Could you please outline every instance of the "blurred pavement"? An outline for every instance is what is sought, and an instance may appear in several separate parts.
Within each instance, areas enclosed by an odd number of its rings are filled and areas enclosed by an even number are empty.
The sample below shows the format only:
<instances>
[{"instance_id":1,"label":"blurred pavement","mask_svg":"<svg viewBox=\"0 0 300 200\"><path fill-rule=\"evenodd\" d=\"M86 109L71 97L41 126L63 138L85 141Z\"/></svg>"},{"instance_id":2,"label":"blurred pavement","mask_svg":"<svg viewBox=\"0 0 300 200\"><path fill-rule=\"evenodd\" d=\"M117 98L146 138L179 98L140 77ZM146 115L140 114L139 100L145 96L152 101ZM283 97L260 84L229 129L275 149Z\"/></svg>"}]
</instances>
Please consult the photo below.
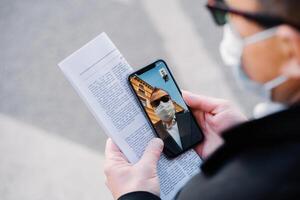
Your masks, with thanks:
<instances>
[{"instance_id":1,"label":"blurred pavement","mask_svg":"<svg viewBox=\"0 0 300 200\"><path fill-rule=\"evenodd\" d=\"M202 94L229 99L236 104L249 116L256 99L251 99L236 86L228 69L222 65L218 52L218 44L222 37L222 29L215 26L204 6L206 0L80 0L42 1L1 0L0 5L0 43L2 47L0 54L0 166L0 199L5 200L24 199L22 200L49 199L112 199L104 184L104 178L102 170L104 144L106 137L86 107L57 67L57 63L102 32L106 32L132 66L137 69L150 63L159 58L167 60L181 88Z\"/></svg>"},{"instance_id":2,"label":"blurred pavement","mask_svg":"<svg viewBox=\"0 0 300 200\"><path fill-rule=\"evenodd\" d=\"M103 168L103 155L95 152L78 144L24 123L0 115L0 125L1 129L0 146L1 157L0 174L0 179L1 183L0 190L1 199L12 199L16 200L21 199L50 199L54 200L77 199L85 200L98 199L112 199L104 183L105 180L102 174Z\"/></svg>"}]
</instances>

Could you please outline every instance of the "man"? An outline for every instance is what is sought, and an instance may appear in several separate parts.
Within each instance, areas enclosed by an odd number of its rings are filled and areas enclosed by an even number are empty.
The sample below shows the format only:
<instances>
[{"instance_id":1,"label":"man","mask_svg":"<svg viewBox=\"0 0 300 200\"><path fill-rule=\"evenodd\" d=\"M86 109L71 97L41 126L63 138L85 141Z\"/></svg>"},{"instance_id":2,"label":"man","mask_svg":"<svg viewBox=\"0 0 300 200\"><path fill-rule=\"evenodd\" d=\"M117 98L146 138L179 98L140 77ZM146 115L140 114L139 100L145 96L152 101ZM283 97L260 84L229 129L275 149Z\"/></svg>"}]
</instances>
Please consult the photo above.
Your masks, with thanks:
<instances>
[{"instance_id":1,"label":"man","mask_svg":"<svg viewBox=\"0 0 300 200\"><path fill-rule=\"evenodd\" d=\"M201 134L199 128L196 123L193 119L190 112L186 111L178 112L176 113L175 107L173 101L168 93L162 89L155 87L150 97L150 103L154 110L156 114L160 119L154 126L155 129L161 139L163 140L164 144L165 152L171 155L177 154L181 152L189 147L194 143L201 140Z\"/></svg>"},{"instance_id":2,"label":"man","mask_svg":"<svg viewBox=\"0 0 300 200\"><path fill-rule=\"evenodd\" d=\"M225 101L188 93L184 94L186 102L192 109L205 134L205 141L195 149L204 160L202 172L193 177L182 189L176 199L199 199L203 200L212 199L241 199L245 200L262 199L300 199L299 187L300 183L300 159L299 155L300 149L300 14L300 0L238 0L216 1L212 0L207 3L218 25L224 25L224 39L221 46L221 54L226 64L230 65L238 81L246 90L250 90L269 101L281 103L283 106L277 111L273 111L268 116L247 122L243 116ZM125 165L126 161L120 159L120 152L112 142L108 140L106 152L107 159L106 166L107 183L115 199L127 200L140 199L159 199L159 188L156 167L162 147L162 142L156 138L149 145L140 161L134 165ZM120 167L114 167L117 163ZM117 177L123 176L121 180Z\"/></svg>"}]
</instances>

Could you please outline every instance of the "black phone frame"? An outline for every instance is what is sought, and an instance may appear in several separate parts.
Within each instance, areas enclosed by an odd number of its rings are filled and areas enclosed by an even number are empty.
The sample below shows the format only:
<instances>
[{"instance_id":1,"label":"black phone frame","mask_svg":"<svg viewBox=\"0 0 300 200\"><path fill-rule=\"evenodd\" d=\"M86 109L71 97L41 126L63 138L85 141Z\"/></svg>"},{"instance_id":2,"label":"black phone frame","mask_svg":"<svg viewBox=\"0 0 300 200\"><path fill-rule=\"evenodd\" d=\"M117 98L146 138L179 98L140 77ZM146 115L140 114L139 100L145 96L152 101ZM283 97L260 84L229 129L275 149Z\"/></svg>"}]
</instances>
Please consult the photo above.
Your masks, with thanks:
<instances>
[{"instance_id":1,"label":"black phone frame","mask_svg":"<svg viewBox=\"0 0 300 200\"><path fill-rule=\"evenodd\" d=\"M170 69L165 61L161 59L158 59L158 60L148 65L147 66L137 70L134 72L129 74L128 77L127 81L128 81L130 88L134 95L138 103L142 110L144 115L145 115L147 120L150 125L151 128L155 133L158 138L160 138L145 109L136 92L130 81L131 77L135 75L139 75L144 73L156 67L158 62L163 62L165 66L168 70L168 72L174 82L176 87L180 94L183 99L182 94L182 93L179 87L172 74ZM204 138L203 130L202 130L194 116L194 115L189 106L184 102L188 109L188 110L191 114L193 120L194 120L198 127L201 132L202 138L201 136L201 140L196 143L192 145L188 148L184 150L177 154L172 154L166 153L164 150L164 154L169 158L174 158L182 154L198 145L199 143L203 142Z\"/></svg>"}]
</instances>

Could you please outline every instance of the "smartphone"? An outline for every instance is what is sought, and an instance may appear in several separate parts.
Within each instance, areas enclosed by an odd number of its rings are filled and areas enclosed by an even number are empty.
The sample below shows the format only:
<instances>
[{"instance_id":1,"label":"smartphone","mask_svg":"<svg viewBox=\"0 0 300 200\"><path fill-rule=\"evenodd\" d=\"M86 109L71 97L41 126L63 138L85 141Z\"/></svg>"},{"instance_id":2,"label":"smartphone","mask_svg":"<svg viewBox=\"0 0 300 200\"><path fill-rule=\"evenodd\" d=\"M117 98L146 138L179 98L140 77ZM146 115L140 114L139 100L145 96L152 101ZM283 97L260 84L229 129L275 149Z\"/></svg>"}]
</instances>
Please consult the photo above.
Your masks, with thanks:
<instances>
[{"instance_id":1,"label":"smartphone","mask_svg":"<svg viewBox=\"0 0 300 200\"><path fill-rule=\"evenodd\" d=\"M164 141L164 149L163 151L167 157L174 158L198 144L202 142L203 138L203 133L196 121L190 109L185 102L182 96L182 94L172 74L165 61L159 60L129 75L128 80L129 84L141 107L155 134Z\"/></svg>"}]
</instances>

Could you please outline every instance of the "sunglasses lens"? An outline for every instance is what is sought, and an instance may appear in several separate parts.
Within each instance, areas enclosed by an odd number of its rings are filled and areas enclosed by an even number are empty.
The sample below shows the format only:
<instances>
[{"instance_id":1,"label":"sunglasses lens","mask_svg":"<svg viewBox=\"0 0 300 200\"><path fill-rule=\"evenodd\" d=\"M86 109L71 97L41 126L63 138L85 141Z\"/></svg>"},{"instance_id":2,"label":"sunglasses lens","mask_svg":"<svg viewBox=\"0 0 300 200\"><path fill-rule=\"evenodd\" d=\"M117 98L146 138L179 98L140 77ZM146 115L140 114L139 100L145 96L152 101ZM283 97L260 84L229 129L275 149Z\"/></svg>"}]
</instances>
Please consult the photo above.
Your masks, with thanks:
<instances>
[{"instance_id":1,"label":"sunglasses lens","mask_svg":"<svg viewBox=\"0 0 300 200\"><path fill-rule=\"evenodd\" d=\"M158 107L161 101L165 103L169 101L170 99L170 97L168 96L164 96L159 99L152 102L151 101L151 106L154 107Z\"/></svg>"},{"instance_id":2,"label":"sunglasses lens","mask_svg":"<svg viewBox=\"0 0 300 200\"><path fill-rule=\"evenodd\" d=\"M165 103L169 101L170 99L170 97L168 96L163 96L162 98L161 96L161 101L163 101Z\"/></svg>"},{"instance_id":3,"label":"sunglasses lens","mask_svg":"<svg viewBox=\"0 0 300 200\"><path fill-rule=\"evenodd\" d=\"M154 100L156 101L151 102L151 106L154 107L158 107L160 103L160 100Z\"/></svg>"},{"instance_id":4,"label":"sunglasses lens","mask_svg":"<svg viewBox=\"0 0 300 200\"><path fill-rule=\"evenodd\" d=\"M224 11L219 10L211 8L213 9L211 9L212 13L212 14L216 23L219 25L225 25L227 22L227 16L226 18L227 13Z\"/></svg>"},{"instance_id":5,"label":"sunglasses lens","mask_svg":"<svg viewBox=\"0 0 300 200\"><path fill-rule=\"evenodd\" d=\"M226 3L222 0L216 0L209 2L207 5L207 7L212 15L214 20L216 23L216 24L221 26L226 24L227 22L227 14L226 7L227 7Z\"/></svg>"}]
</instances>

